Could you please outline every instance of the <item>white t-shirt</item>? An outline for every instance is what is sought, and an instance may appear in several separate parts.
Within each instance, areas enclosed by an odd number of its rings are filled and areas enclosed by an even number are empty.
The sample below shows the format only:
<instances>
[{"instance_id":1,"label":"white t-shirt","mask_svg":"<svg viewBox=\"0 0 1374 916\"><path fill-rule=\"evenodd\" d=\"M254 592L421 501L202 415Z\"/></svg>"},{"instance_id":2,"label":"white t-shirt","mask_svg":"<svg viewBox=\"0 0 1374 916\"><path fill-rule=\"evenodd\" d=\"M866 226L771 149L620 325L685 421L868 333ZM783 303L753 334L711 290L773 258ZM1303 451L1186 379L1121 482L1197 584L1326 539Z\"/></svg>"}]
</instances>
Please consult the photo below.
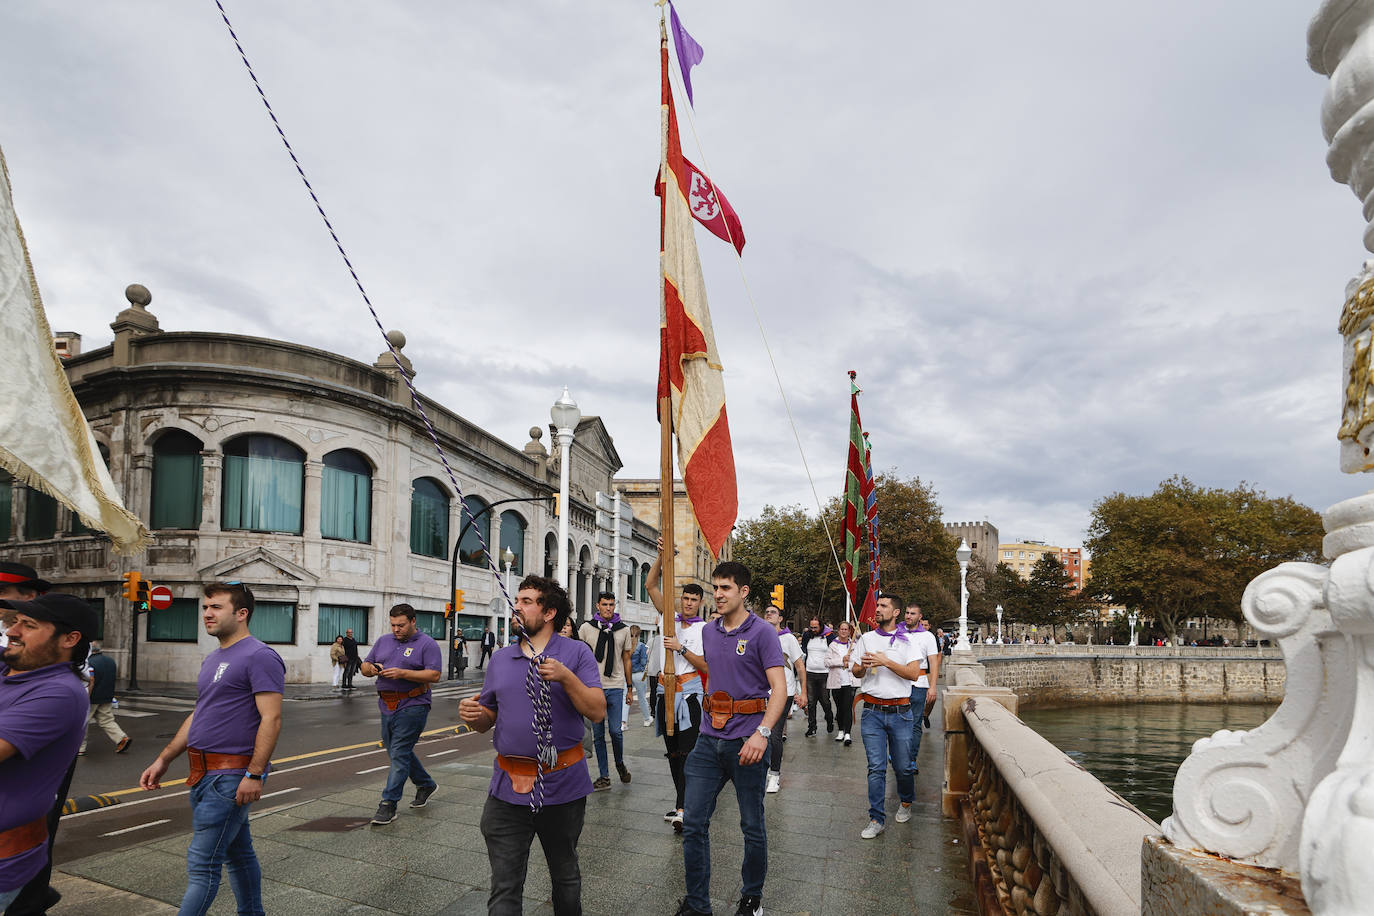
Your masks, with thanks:
<instances>
[{"instance_id":1,"label":"white t-shirt","mask_svg":"<svg viewBox=\"0 0 1374 916\"><path fill-rule=\"evenodd\" d=\"M797 693L797 684L794 664L803 657L799 642L794 634L788 633L779 635L779 643L785 658L784 672L785 670L787 696L794 697Z\"/></svg>"},{"instance_id":2,"label":"white t-shirt","mask_svg":"<svg viewBox=\"0 0 1374 916\"><path fill-rule=\"evenodd\" d=\"M933 633L927 630L908 632L908 638L916 642L923 672L930 670L929 657L941 654L939 647ZM928 675L924 674L915 682L915 687L930 687Z\"/></svg>"},{"instance_id":3,"label":"white t-shirt","mask_svg":"<svg viewBox=\"0 0 1374 916\"><path fill-rule=\"evenodd\" d=\"M702 635L705 623L700 621L690 624L678 622L675 626L675 635L685 649L695 655L702 656L704 652ZM678 653L673 653L675 661L674 673L680 676L689 674L696 671L690 661ZM665 657L666 649L660 637L657 647L659 672L665 671Z\"/></svg>"},{"instance_id":4,"label":"white t-shirt","mask_svg":"<svg viewBox=\"0 0 1374 916\"><path fill-rule=\"evenodd\" d=\"M826 655L829 644L827 639L821 632L811 636L805 647L806 658L805 669L809 674L827 674Z\"/></svg>"},{"instance_id":5,"label":"white t-shirt","mask_svg":"<svg viewBox=\"0 0 1374 916\"><path fill-rule=\"evenodd\" d=\"M866 653L881 652L891 661L900 665L906 665L922 657L918 641L912 637L920 634L908 634L905 640L892 638L892 634L876 630L864 634L857 640L850 660L857 665ZM909 699L915 682L901 677L886 666L873 666L862 679L859 686L859 692L881 699Z\"/></svg>"}]
</instances>

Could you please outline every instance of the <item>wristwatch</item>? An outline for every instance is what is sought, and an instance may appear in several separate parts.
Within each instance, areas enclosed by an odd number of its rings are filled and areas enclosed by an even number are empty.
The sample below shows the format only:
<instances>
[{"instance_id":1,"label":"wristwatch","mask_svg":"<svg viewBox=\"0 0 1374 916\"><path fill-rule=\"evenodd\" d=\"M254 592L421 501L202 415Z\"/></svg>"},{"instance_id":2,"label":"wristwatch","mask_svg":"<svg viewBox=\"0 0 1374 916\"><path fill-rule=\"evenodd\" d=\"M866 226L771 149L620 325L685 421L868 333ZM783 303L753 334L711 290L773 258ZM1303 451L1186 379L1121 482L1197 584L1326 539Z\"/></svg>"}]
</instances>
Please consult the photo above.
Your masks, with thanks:
<instances>
[{"instance_id":1,"label":"wristwatch","mask_svg":"<svg viewBox=\"0 0 1374 916\"><path fill-rule=\"evenodd\" d=\"M254 774L250 772L245 772L244 776L246 778L258 781L265 781L266 775L264 774Z\"/></svg>"},{"instance_id":2,"label":"wristwatch","mask_svg":"<svg viewBox=\"0 0 1374 916\"><path fill-rule=\"evenodd\" d=\"M771 738L772 730L764 725L759 725L756 730L758 734L759 734L766 739Z\"/></svg>"}]
</instances>

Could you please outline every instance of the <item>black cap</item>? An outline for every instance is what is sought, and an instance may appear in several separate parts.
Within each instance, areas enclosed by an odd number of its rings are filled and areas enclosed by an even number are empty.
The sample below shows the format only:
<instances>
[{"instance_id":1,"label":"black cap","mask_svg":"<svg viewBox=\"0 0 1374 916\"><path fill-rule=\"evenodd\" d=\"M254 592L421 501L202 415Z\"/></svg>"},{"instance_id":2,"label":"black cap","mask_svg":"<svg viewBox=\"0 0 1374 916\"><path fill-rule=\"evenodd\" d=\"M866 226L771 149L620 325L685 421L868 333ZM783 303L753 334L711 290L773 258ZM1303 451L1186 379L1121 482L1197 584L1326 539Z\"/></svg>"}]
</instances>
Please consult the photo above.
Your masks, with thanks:
<instances>
[{"instance_id":1,"label":"black cap","mask_svg":"<svg viewBox=\"0 0 1374 916\"><path fill-rule=\"evenodd\" d=\"M86 644L97 637L98 621L94 610L86 600L75 596L58 593L46 593L30 601L16 600L0 600L0 608L7 608L35 619L65 626L79 633Z\"/></svg>"},{"instance_id":2,"label":"black cap","mask_svg":"<svg viewBox=\"0 0 1374 916\"><path fill-rule=\"evenodd\" d=\"M0 565L0 584L6 584L26 588L31 588L40 593L48 591L51 587L50 583L37 577L36 571L28 565L13 562L3 561Z\"/></svg>"}]
</instances>

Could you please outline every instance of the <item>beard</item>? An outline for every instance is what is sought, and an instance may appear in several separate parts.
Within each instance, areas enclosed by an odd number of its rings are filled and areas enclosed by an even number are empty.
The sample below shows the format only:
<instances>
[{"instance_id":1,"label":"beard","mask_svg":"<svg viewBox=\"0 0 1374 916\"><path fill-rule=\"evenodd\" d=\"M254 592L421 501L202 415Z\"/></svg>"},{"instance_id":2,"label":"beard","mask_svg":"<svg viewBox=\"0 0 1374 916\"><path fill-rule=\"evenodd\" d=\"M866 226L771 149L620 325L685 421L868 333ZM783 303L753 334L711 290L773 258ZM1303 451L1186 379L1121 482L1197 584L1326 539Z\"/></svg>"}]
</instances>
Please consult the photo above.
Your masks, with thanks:
<instances>
[{"instance_id":1,"label":"beard","mask_svg":"<svg viewBox=\"0 0 1374 916\"><path fill-rule=\"evenodd\" d=\"M24 643L16 647L13 643L4 651L3 660L11 670L18 671L33 670L53 664L60 659L55 639L46 643L34 644Z\"/></svg>"}]
</instances>

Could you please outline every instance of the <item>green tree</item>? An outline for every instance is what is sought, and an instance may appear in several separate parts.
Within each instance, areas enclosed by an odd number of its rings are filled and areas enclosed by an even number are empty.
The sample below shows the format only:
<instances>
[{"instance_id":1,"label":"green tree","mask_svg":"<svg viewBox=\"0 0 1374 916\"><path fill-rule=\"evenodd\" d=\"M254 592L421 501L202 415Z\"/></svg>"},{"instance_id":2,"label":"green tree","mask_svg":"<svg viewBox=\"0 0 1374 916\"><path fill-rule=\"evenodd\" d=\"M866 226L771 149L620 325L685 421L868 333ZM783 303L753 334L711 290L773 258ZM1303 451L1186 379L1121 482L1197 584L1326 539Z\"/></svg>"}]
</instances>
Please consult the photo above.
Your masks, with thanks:
<instances>
[{"instance_id":1,"label":"green tree","mask_svg":"<svg viewBox=\"0 0 1374 916\"><path fill-rule=\"evenodd\" d=\"M1092 554L1092 577L1088 587L1093 597L1123 604L1155 622L1171 640L1176 638L1179 623L1190 617L1205 616L1238 619L1240 597L1250 579L1284 561L1319 559L1323 532L1319 514L1287 497L1271 498L1243 481L1232 490L1202 488L1177 475L1161 483L1151 496L1131 496L1118 491L1095 504L1086 547Z\"/></svg>"},{"instance_id":2,"label":"green tree","mask_svg":"<svg viewBox=\"0 0 1374 916\"><path fill-rule=\"evenodd\" d=\"M773 585L784 585L786 610L791 620L796 613L812 613L825 606L842 608L838 617L843 617L843 587L827 542L824 529L817 519L798 506L778 508L767 504L758 517L739 523L734 532L734 558L750 568L753 583L751 594L757 607L766 606Z\"/></svg>"},{"instance_id":3,"label":"green tree","mask_svg":"<svg viewBox=\"0 0 1374 916\"><path fill-rule=\"evenodd\" d=\"M990 609L986 611L988 620L995 626L996 618L995 608L1002 605L1004 612L1004 637L1007 633L1005 626L1014 621L1020 623L1030 623L1029 619L1026 615L1026 591L1029 584L1020 577L1012 567L1005 563L999 562L986 580L985 592L981 599Z\"/></svg>"},{"instance_id":4,"label":"green tree","mask_svg":"<svg viewBox=\"0 0 1374 916\"><path fill-rule=\"evenodd\" d=\"M1073 581L1056 555L1050 551L1042 554L1032 568L1029 578L1024 584L1021 599L1025 614L1025 620L1038 626L1048 626L1057 640L1059 626L1070 627L1081 618L1081 605L1074 593Z\"/></svg>"}]
</instances>

